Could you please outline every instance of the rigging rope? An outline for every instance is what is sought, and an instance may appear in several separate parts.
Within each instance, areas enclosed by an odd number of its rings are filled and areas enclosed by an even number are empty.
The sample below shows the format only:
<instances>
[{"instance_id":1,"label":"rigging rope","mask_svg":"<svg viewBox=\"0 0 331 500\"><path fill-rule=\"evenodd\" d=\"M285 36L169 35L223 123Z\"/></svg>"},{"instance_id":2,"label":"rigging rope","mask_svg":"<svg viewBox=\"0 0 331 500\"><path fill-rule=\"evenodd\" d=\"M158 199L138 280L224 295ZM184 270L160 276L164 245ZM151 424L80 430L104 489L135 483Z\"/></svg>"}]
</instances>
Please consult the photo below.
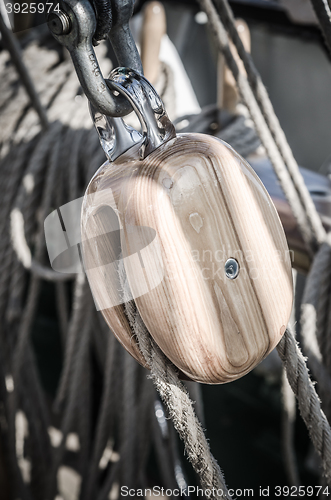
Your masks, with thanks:
<instances>
[{"instance_id":1,"label":"rigging rope","mask_svg":"<svg viewBox=\"0 0 331 500\"><path fill-rule=\"evenodd\" d=\"M237 31L232 13L227 0L215 0L221 19L217 14L216 8L211 0L199 0L201 6L206 13L220 51L224 54L225 59L236 81L241 95L248 109L262 143L272 163L286 197L298 222L301 232L310 249L312 258L319 245L321 247L314 260L312 271L315 266L319 266L321 272L319 253L325 251L328 239L318 214L300 173L282 130L275 115L269 98L250 56L245 50ZM328 422L320 408L317 395L311 383L301 352L293 347L295 341L289 329L278 346L278 351L285 366L291 387L298 398L301 413L310 433L314 445L321 457L326 476L330 478L330 458L331 454L330 441L330 428ZM247 72L247 77L238 71L238 67L230 49L228 37L224 25L229 33ZM311 422L313 418L320 421L320 428L315 430L311 428ZM317 371L322 372L326 371L320 362L315 363ZM305 292L315 294L316 290L311 292L311 286L308 280ZM298 390L297 384L299 380L306 390ZM295 359L297 367L294 380L293 362ZM313 399L304 400L307 396L312 397L311 392L315 393ZM326 442L321 441L321 427L323 430L322 437ZM311 338L315 335L310 327ZM317 359L316 355L312 357L312 362ZM307 409L307 401L312 402ZM310 320L314 323L315 319L310 316ZM328 379L329 375L325 375L324 381ZM305 321L305 313L302 320ZM301 378L299 375L302 370Z\"/></svg>"},{"instance_id":2,"label":"rigging rope","mask_svg":"<svg viewBox=\"0 0 331 500\"><path fill-rule=\"evenodd\" d=\"M199 0L201 7L206 13L219 51L223 53L225 60L237 83L239 91L248 109L262 143L265 148L279 180L285 195L288 200L293 213L296 218L303 237L312 257L317 246L325 240L325 231L307 188L299 171L298 166L289 147L283 132L275 115L269 98L250 56L245 50L237 31L232 13L226 0L217 0L217 6L220 12L220 19L212 0ZM225 23L234 44L249 76L249 80L239 69L230 49L228 36L223 22Z\"/></svg>"},{"instance_id":3,"label":"rigging rope","mask_svg":"<svg viewBox=\"0 0 331 500\"><path fill-rule=\"evenodd\" d=\"M300 412L307 428L315 449L321 457L325 475L330 481L331 467L331 431L330 426L324 413L321 408L319 399L313 384L310 379L305 360L290 328L287 329L277 348L277 350L284 364L286 371L287 378L292 389L297 398Z\"/></svg>"},{"instance_id":4,"label":"rigging rope","mask_svg":"<svg viewBox=\"0 0 331 500\"><path fill-rule=\"evenodd\" d=\"M296 410L296 399L288 381L285 369L283 365L282 374L282 386L281 390L282 398L282 445L284 458L289 484L292 486L300 486L300 480L295 450L295 432ZM292 326L294 336L295 334L295 319L296 315L295 300L291 312L290 323ZM293 270L293 283L294 289L296 289L297 283L297 272Z\"/></svg>"},{"instance_id":5,"label":"rigging rope","mask_svg":"<svg viewBox=\"0 0 331 500\"><path fill-rule=\"evenodd\" d=\"M329 4L327 0L310 0L316 15L319 22L319 26L322 32L325 42L331 56L331 12Z\"/></svg>"}]
</instances>

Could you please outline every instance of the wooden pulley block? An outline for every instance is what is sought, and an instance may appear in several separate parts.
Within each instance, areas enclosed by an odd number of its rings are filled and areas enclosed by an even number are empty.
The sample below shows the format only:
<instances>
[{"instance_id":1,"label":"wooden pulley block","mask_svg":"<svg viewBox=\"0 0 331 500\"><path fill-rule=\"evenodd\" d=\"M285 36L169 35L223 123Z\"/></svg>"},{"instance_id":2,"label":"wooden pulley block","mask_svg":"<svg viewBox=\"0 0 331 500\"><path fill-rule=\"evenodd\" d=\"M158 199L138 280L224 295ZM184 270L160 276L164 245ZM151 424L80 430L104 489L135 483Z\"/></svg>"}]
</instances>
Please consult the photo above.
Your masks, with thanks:
<instances>
[{"instance_id":1,"label":"wooden pulley block","mask_svg":"<svg viewBox=\"0 0 331 500\"><path fill-rule=\"evenodd\" d=\"M109 119L95 112L93 114L102 144L110 159L97 171L86 190L81 217L82 245L85 268L96 304L120 342L141 364L145 364L138 347L136 338L126 315L124 301L131 297L152 337L167 357L188 377L195 381L212 384L228 382L247 374L277 345L285 331L292 307L292 279L290 258L284 231L275 208L265 188L250 166L227 144L216 138L201 134L176 134L155 91L145 79L133 71L122 69L113 71L110 77L115 87L130 100L142 124L142 135L128 127L119 119Z\"/></svg>"}]
</instances>

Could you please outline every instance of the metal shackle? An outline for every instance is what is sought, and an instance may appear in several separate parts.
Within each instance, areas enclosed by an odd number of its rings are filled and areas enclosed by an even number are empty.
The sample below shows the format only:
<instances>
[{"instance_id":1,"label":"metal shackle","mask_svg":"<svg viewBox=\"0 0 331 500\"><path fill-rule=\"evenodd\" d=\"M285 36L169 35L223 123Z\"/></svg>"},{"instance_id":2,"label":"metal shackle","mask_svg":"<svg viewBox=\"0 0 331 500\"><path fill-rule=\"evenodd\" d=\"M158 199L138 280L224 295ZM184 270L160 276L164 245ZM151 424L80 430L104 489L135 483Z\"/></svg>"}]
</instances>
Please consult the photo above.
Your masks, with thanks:
<instances>
[{"instance_id":1,"label":"metal shackle","mask_svg":"<svg viewBox=\"0 0 331 500\"><path fill-rule=\"evenodd\" d=\"M67 48L70 53L80 83L90 103L102 114L115 117L124 116L131 112L132 108L128 100L121 95L114 95L111 81L104 80L93 46L93 36L97 27L95 12L89 0L59 0L60 9L49 14L48 19L48 25L55 39ZM129 67L142 74L142 64L134 41L128 25L132 13L131 0L123 3L125 8L115 15L115 23L109 35L116 56L120 65Z\"/></svg>"},{"instance_id":2,"label":"metal shackle","mask_svg":"<svg viewBox=\"0 0 331 500\"><path fill-rule=\"evenodd\" d=\"M139 155L141 159L145 158L160 145L176 136L175 129L167 114L163 103L161 99L154 88L146 78L130 68L116 68L110 74L108 80L116 91L129 101L141 124L141 133L129 126L120 118L108 117L97 112L93 105L90 105L92 118L99 136L101 144L108 158L113 161L134 145L140 143Z\"/></svg>"}]
</instances>

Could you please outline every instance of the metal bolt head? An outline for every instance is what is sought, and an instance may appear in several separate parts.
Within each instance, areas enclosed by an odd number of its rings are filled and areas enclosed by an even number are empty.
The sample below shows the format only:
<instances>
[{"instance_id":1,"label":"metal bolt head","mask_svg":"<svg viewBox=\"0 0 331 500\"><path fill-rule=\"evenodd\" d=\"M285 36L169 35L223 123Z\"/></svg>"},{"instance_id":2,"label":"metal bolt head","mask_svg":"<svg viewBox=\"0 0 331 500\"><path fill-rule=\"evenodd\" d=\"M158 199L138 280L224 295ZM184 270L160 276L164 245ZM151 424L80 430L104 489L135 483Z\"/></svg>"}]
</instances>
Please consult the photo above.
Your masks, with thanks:
<instances>
[{"instance_id":1,"label":"metal bolt head","mask_svg":"<svg viewBox=\"0 0 331 500\"><path fill-rule=\"evenodd\" d=\"M234 279L238 276L240 268L237 260L233 258L230 258L226 261L225 266L225 273L227 277L228 278L232 280Z\"/></svg>"},{"instance_id":2,"label":"metal bolt head","mask_svg":"<svg viewBox=\"0 0 331 500\"><path fill-rule=\"evenodd\" d=\"M71 21L68 15L64 11L60 10L58 11L54 11L49 14L47 19L47 23L50 30L54 35L65 35L71 32Z\"/></svg>"}]
</instances>

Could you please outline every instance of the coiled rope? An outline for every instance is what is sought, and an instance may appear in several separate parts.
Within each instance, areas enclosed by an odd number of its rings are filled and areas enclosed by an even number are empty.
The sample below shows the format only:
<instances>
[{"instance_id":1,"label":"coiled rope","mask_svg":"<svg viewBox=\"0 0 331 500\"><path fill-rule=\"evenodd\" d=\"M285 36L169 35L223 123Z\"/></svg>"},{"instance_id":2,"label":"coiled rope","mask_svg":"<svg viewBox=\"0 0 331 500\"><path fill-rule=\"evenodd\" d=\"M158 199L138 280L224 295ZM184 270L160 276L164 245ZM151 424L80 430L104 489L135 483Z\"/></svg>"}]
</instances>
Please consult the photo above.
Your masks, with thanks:
<instances>
[{"instance_id":1,"label":"coiled rope","mask_svg":"<svg viewBox=\"0 0 331 500\"><path fill-rule=\"evenodd\" d=\"M86 99L81 95L76 75L70 61L60 59L57 47L47 30L40 27L24 48L24 59L28 68L39 74L35 85L42 104L48 111L49 127L44 131L25 91L18 83L17 76L6 51L0 53L2 76L0 83L0 166L3 194L0 200L2 238L0 242L0 341L2 382L13 380L0 395L8 430L1 426L11 466L13 495L24 500L53 500L58 494L67 454L67 439L72 432L76 433L80 449L74 465L82 482L75 494L80 500L94 498L103 500L116 493L116 485L125 481L134 488L148 486L145 470L151 446L160 460L159 471L164 487L178 487L174 465L174 449L170 422L165 420L168 437L162 436L156 416L154 403L157 398L152 381L146 378L146 371L127 354L111 334L100 314L95 311L93 300L84 275L78 275L71 287L73 276L54 272L49 266L44 237L43 219L55 208L81 196L92 175L105 159L90 118ZM46 282L54 283L54 296L63 346L63 366L53 411L49 406L38 375L30 335L41 312L38 308L44 294ZM22 469L21 459L16 453L17 415L20 410L24 412L28 427L25 445L27 452L27 471ZM100 45L98 56L106 74L111 69L104 46ZM49 430L55 427L61 437L55 446ZM92 390L97 382L103 386L99 401ZM165 456L168 464L166 475L164 464ZM98 369L91 363L97 361Z\"/></svg>"}]
</instances>

